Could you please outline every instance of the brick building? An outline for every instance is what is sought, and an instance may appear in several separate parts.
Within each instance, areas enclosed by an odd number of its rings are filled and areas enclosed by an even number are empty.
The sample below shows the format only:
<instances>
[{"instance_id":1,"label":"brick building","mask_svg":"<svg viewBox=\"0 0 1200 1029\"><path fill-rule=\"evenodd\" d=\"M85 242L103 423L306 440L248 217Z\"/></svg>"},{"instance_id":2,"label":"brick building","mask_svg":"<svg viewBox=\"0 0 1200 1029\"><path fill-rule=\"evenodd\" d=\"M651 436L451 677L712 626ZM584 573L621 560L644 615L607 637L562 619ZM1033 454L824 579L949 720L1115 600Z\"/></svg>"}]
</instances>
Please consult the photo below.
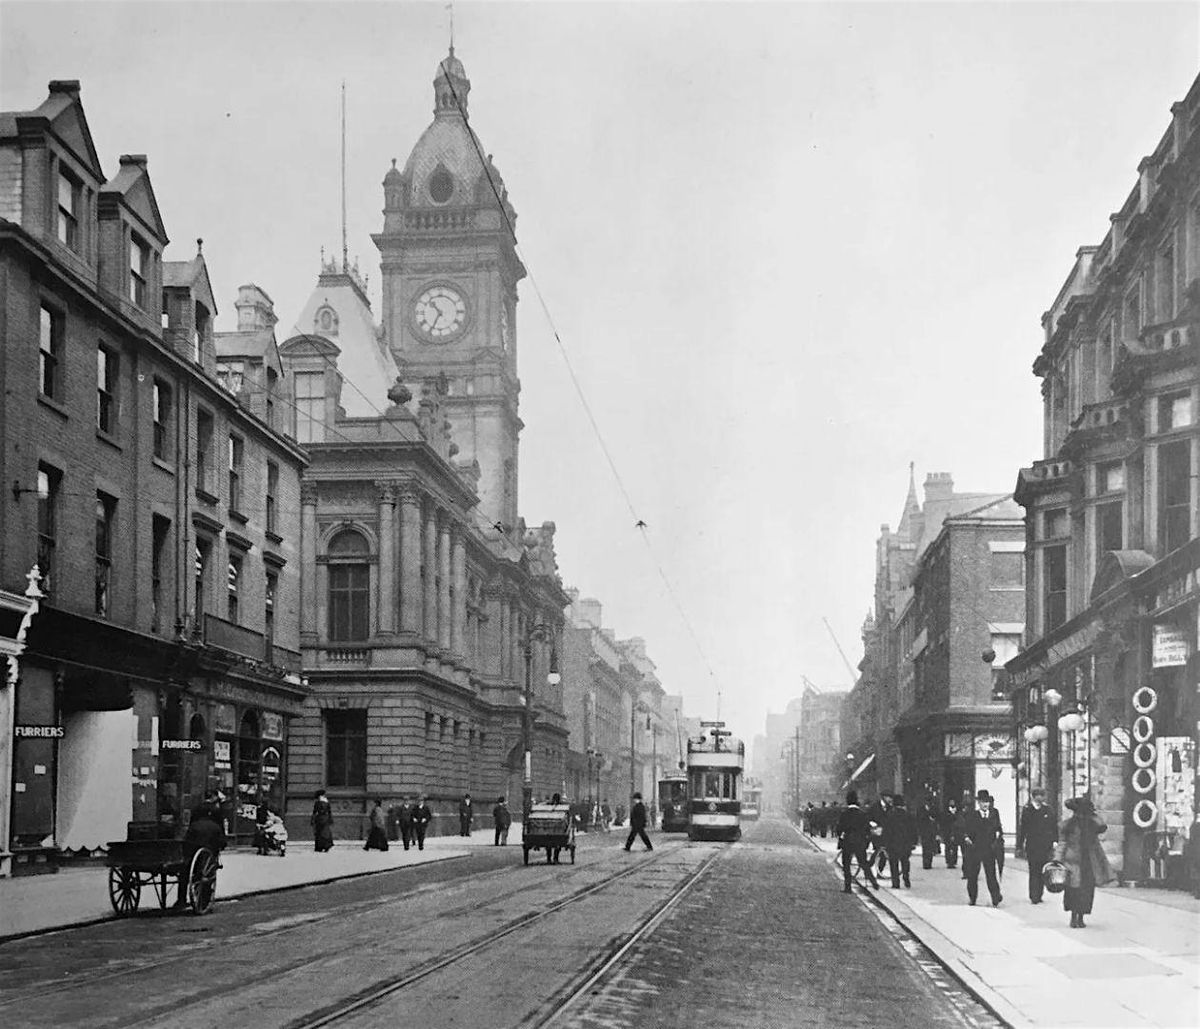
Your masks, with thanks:
<instances>
[{"instance_id":1,"label":"brick building","mask_svg":"<svg viewBox=\"0 0 1200 1029\"><path fill-rule=\"evenodd\" d=\"M523 273L508 226L515 216L495 166L482 164L458 105L466 103L470 85L453 52L437 68L434 117L401 170L393 166L384 176L384 225L375 239L381 253L383 307L377 322L357 268L323 260L317 284L282 352L287 387L294 398L294 431L310 458L301 500L304 543L303 656L312 693L289 738L289 821L294 832L308 833L308 806L315 788L328 789L339 835L361 836L374 797L390 806L405 796L426 793L435 811L435 833L444 823L457 831L457 800L469 790L483 812L500 793L519 811L524 749L523 705L527 679L531 695L533 791L539 797L564 788L568 734L561 683L548 681L563 653L563 610L567 603L554 559L554 523L528 529L518 515L518 381L516 371L516 286Z\"/></svg>"},{"instance_id":2,"label":"brick building","mask_svg":"<svg viewBox=\"0 0 1200 1029\"><path fill-rule=\"evenodd\" d=\"M923 506L911 480L901 520L895 533L885 524L877 541L875 605L865 624L862 675L843 705L842 728L848 780L867 789L903 792L911 798L931 793L947 796L987 787L993 794L1009 828L1016 811L1007 707L993 699L998 668L1017 651L1023 627L1024 595L1023 565L1024 529L1020 510L1006 494L958 493L949 473L931 473L925 481Z\"/></svg>"},{"instance_id":3,"label":"brick building","mask_svg":"<svg viewBox=\"0 0 1200 1029\"><path fill-rule=\"evenodd\" d=\"M1032 784L1045 785L1055 805L1088 789L1109 827L1103 842L1126 879L1182 881L1182 851L1196 807L1197 648L1198 606L1200 602L1200 416L1200 78L1172 111L1173 119L1151 153L1139 163L1137 181L1116 212L1100 245L1080 247L1071 271L1043 320L1044 342L1032 369L1041 382L1044 405L1044 456L1020 472L1015 498L1026 510L1028 576L1026 649L1008 664L1022 764L1022 796Z\"/></svg>"},{"instance_id":4,"label":"brick building","mask_svg":"<svg viewBox=\"0 0 1200 1029\"><path fill-rule=\"evenodd\" d=\"M36 110L0 115L0 329L6 360L0 364L0 472L7 487L0 508L0 589L23 595L31 566L40 567L42 599L25 637L18 675L6 686L13 730L0 737L0 764L12 768L12 789L0 793L8 828L0 842L0 864L23 866L124 838L129 820L157 821L169 832L179 831L207 786L223 785L234 798L228 814L236 832L246 827L238 814L264 791L280 800L286 718L299 709L299 519L296 505L304 453L218 381L213 320L217 314L202 254L180 263L163 260L168 240L143 155L124 155L112 179L103 173L84 115L78 82L54 82Z\"/></svg>"}]
</instances>

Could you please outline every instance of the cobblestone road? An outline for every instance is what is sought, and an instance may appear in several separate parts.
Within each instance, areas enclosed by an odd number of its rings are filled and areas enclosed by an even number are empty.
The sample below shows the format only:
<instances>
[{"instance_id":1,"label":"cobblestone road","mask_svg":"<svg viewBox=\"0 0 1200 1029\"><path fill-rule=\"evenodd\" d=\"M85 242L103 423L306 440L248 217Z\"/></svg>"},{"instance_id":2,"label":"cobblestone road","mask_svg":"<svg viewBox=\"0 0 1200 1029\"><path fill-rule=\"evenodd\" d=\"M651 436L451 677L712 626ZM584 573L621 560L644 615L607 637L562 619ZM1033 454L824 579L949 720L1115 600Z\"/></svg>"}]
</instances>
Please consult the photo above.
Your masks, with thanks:
<instances>
[{"instance_id":1,"label":"cobblestone road","mask_svg":"<svg viewBox=\"0 0 1200 1029\"><path fill-rule=\"evenodd\" d=\"M977 1025L953 991L926 974L904 943L860 898L841 894L825 862L783 822L752 825L741 845L689 844L683 837L658 836L655 854L624 854L615 835L581 838L578 866L520 865L520 849L486 850L461 860L385 873L363 879L223 903L209 917L142 917L0 945L0 1024L30 1029L67 1026L262 1027L311 1026L316 1014L331 1014L337 1026L503 1027L541 1024L546 1019L577 1026L807 1026L932 1027ZM558 1006L711 859L713 863L575 1006ZM341 1010L356 997L364 1003L354 1011Z\"/></svg>"}]
</instances>

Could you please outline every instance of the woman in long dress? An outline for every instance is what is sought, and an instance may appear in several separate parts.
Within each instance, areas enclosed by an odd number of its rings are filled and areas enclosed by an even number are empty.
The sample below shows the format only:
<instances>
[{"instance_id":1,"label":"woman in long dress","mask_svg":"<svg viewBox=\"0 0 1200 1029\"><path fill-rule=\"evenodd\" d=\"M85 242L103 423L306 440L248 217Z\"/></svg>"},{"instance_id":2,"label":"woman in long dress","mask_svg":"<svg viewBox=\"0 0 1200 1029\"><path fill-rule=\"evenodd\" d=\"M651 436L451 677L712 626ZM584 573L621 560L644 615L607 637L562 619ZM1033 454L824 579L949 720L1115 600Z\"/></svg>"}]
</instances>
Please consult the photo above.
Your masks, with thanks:
<instances>
[{"instance_id":1,"label":"woman in long dress","mask_svg":"<svg viewBox=\"0 0 1200 1029\"><path fill-rule=\"evenodd\" d=\"M333 847L333 819L331 806L326 796L325 790L318 790L315 796L313 811L310 820L314 833L314 851L319 852L327 852Z\"/></svg>"},{"instance_id":2,"label":"woman in long dress","mask_svg":"<svg viewBox=\"0 0 1200 1029\"><path fill-rule=\"evenodd\" d=\"M1098 838L1108 827L1097 815L1088 794L1067 800L1064 805L1072 813L1062 826L1061 837L1056 849L1056 858L1066 866L1067 880L1063 897L1064 909L1071 914L1070 928L1085 928L1084 916L1092 913L1096 886L1108 885L1115 877Z\"/></svg>"},{"instance_id":3,"label":"woman in long dress","mask_svg":"<svg viewBox=\"0 0 1200 1029\"><path fill-rule=\"evenodd\" d=\"M373 850L388 851L388 841L386 831L386 817L382 808L382 800L377 798L370 814L370 830L363 850Z\"/></svg>"}]
</instances>

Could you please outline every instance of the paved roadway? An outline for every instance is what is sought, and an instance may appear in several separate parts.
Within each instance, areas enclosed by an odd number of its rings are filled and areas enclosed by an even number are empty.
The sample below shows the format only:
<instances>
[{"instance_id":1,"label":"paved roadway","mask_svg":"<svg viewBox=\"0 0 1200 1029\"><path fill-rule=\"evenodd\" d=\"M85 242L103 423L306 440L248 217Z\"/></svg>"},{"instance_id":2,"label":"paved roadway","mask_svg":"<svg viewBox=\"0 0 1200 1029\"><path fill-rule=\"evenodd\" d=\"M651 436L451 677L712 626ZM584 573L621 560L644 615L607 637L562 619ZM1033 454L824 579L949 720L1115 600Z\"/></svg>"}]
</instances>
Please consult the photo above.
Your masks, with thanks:
<instances>
[{"instance_id":1,"label":"paved roadway","mask_svg":"<svg viewBox=\"0 0 1200 1029\"><path fill-rule=\"evenodd\" d=\"M657 833L655 853L623 852L618 835L579 837L578 864L522 866L520 847L478 849L465 858L304 889L220 903L208 917L154 914L0 945L0 1025L32 1028L69 1026L262 1027L359 1029L405 1023L425 1027L577 1026L900 1027L992 1026L997 1024L867 900L842 894L827 861L782 821L767 819L749 825L740 845L696 843Z\"/></svg>"}]
</instances>

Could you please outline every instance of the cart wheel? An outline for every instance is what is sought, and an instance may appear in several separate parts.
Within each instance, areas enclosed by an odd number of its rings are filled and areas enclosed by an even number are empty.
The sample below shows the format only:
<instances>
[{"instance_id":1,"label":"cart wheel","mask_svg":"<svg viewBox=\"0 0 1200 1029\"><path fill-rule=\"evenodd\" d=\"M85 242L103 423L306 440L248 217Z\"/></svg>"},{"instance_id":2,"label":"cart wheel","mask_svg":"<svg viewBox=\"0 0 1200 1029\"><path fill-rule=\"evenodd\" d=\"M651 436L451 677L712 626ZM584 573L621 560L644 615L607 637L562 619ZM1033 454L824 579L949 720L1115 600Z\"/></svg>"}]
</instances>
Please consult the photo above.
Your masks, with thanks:
<instances>
[{"instance_id":1,"label":"cart wheel","mask_svg":"<svg viewBox=\"0 0 1200 1029\"><path fill-rule=\"evenodd\" d=\"M131 914L137 910L140 901L141 883L138 874L131 869L123 867L110 868L109 881L109 893L111 905L118 916L125 916Z\"/></svg>"},{"instance_id":2,"label":"cart wheel","mask_svg":"<svg viewBox=\"0 0 1200 1029\"><path fill-rule=\"evenodd\" d=\"M575 854L576 848L574 844L570 848L570 852L571 864L574 865L575 863Z\"/></svg>"},{"instance_id":3,"label":"cart wheel","mask_svg":"<svg viewBox=\"0 0 1200 1029\"><path fill-rule=\"evenodd\" d=\"M187 891L187 901L194 914L202 915L211 909L215 896L218 863L214 854L206 848L200 847L194 854L191 861Z\"/></svg>"},{"instance_id":4,"label":"cart wheel","mask_svg":"<svg viewBox=\"0 0 1200 1029\"><path fill-rule=\"evenodd\" d=\"M529 857L530 849L527 847L523 847L523 856L524 864L528 865L529 861Z\"/></svg>"}]
</instances>

